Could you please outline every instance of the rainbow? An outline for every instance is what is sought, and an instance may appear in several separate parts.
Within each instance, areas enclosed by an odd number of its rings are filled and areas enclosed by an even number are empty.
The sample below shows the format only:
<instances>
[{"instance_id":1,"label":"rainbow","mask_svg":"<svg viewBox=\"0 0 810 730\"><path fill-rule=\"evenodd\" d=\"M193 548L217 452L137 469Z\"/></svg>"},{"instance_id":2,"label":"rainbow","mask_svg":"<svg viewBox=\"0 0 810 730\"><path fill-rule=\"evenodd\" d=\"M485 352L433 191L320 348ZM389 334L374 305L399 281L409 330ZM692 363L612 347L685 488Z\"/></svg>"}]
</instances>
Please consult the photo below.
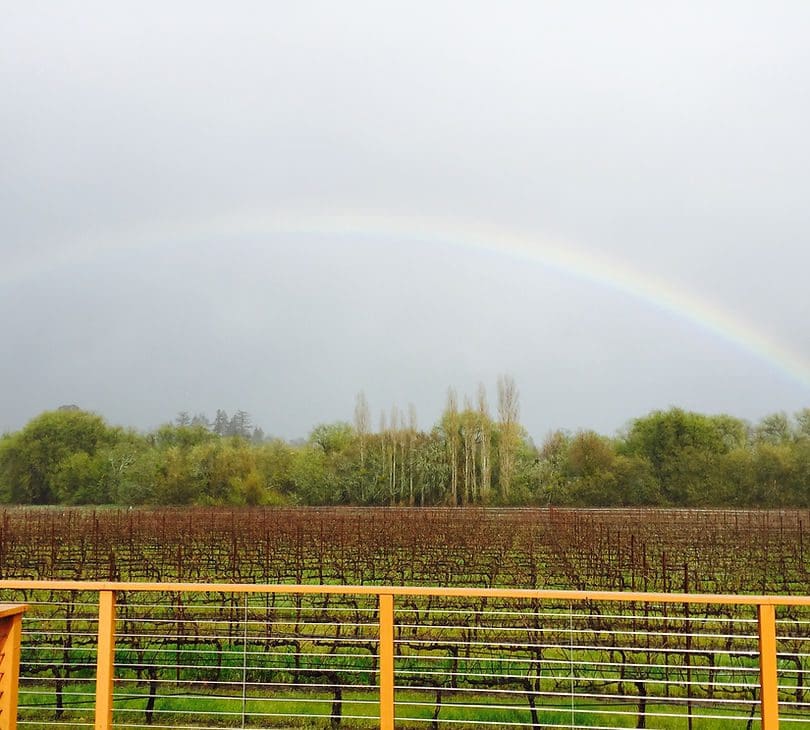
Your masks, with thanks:
<instances>
[{"instance_id":1,"label":"rainbow","mask_svg":"<svg viewBox=\"0 0 810 730\"><path fill-rule=\"evenodd\" d=\"M81 259L102 255L111 248L109 241L115 241L114 248L144 248L185 245L220 237L275 235L299 235L352 236L433 244L499 254L568 274L623 293L687 322L752 354L805 387L810 388L810 361L803 355L714 303L665 280L634 268L628 264L551 240L502 227L477 223L470 224L425 217L340 211L332 213L244 214L175 225L160 226L78 241L59 248L57 253L33 258L7 267L0 281L35 276L45 268L58 267Z\"/></svg>"}]
</instances>

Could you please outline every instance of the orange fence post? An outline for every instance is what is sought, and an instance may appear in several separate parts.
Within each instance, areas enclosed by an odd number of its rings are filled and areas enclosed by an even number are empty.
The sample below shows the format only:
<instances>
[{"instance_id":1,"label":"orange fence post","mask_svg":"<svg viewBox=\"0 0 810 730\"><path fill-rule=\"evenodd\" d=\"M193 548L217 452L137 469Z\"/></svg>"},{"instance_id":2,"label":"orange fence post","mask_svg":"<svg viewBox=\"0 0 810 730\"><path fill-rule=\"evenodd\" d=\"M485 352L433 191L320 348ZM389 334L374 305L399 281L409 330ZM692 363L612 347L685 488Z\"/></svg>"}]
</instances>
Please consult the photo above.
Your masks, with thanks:
<instances>
[{"instance_id":1,"label":"orange fence post","mask_svg":"<svg viewBox=\"0 0 810 730\"><path fill-rule=\"evenodd\" d=\"M110 590L102 590L99 594L99 613L97 659L95 730L110 730L112 726L113 694L115 633L116 593Z\"/></svg>"},{"instance_id":2,"label":"orange fence post","mask_svg":"<svg viewBox=\"0 0 810 730\"><path fill-rule=\"evenodd\" d=\"M20 650L22 622L22 615L27 609L27 605L17 604L0 604L0 730L15 730L17 726L17 714Z\"/></svg>"},{"instance_id":3,"label":"orange fence post","mask_svg":"<svg viewBox=\"0 0 810 730\"><path fill-rule=\"evenodd\" d=\"M776 637L775 606L768 604L761 604L757 606L758 614L759 655L760 675L761 726L763 730L778 730L779 724L778 687Z\"/></svg>"},{"instance_id":4,"label":"orange fence post","mask_svg":"<svg viewBox=\"0 0 810 730\"><path fill-rule=\"evenodd\" d=\"M380 625L379 642L379 675L380 697L380 730L394 730L394 599L392 594L379 594L379 621Z\"/></svg>"}]
</instances>

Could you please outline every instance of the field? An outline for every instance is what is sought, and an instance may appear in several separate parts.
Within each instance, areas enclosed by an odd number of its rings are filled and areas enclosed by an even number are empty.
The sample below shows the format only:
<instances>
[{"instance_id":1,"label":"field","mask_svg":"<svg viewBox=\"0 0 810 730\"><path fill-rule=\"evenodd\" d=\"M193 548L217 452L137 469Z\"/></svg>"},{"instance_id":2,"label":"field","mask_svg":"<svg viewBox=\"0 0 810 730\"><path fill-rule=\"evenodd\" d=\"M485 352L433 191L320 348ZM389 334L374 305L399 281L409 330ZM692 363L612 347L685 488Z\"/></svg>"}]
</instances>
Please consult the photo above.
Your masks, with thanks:
<instances>
[{"instance_id":1,"label":"field","mask_svg":"<svg viewBox=\"0 0 810 730\"><path fill-rule=\"evenodd\" d=\"M804 551L809 511L319 509L72 510L5 509L0 532L1 578L310 584L397 585L753 594L810 595L810 573ZM544 727L580 725L598 727L727 727L730 722L749 725L757 707L756 616L750 607L707 604L513 600L466 597L446 598L400 597L396 609L397 712L403 727L481 725ZM116 716L123 727L319 726L375 727L376 699L378 608L372 596L209 593L162 593L128 592L119 598ZM57 591L26 593L4 589L0 598L34 601L24 653L21 715L33 728L59 722L81 727L92 699L95 594ZM785 717L799 722L810 707L806 701L810 628L806 610L780 608L780 685Z\"/></svg>"},{"instance_id":2,"label":"field","mask_svg":"<svg viewBox=\"0 0 810 730\"><path fill-rule=\"evenodd\" d=\"M810 510L776 511L485 509L206 509L98 510L54 508L17 508L2 510L0 530L0 578L70 578L86 580L320 583L470 586L693 592L808 594L810 588L810 557L803 552L810 537Z\"/></svg>"}]
</instances>

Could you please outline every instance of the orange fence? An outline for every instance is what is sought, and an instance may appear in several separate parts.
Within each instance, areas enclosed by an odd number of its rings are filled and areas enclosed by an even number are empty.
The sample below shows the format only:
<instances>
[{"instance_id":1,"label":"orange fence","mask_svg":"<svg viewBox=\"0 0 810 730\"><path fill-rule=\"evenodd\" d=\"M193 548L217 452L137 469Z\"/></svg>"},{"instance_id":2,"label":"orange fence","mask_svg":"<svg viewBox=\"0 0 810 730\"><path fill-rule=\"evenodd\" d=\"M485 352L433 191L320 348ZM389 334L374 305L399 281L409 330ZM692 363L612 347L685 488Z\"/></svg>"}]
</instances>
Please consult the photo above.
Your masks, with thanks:
<instances>
[{"instance_id":1,"label":"orange fence","mask_svg":"<svg viewBox=\"0 0 810 730\"><path fill-rule=\"evenodd\" d=\"M14 730L16 726L21 634L22 615L28 606L9 604L0 604L0 730Z\"/></svg>"},{"instance_id":2,"label":"orange fence","mask_svg":"<svg viewBox=\"0 0 810 730\"><path fill-rule=\"evenodd\" d=\"M224 652L222 630L203 636L200 624L227 625L231 644L243 646L241 727L249 727L250 702L258 703L257 687L264 676L280 687L279 677L257 663L259 625L266 650L293 619L269 621L288 605L297 611L291 645L303 656L317 656L321 665L329 658L355 655L333 650L307 654L306 642L323 644L327 626L331 643L374 648L366 671L379 713L362 717L384 730L430 722L432 727L462 720L442 719L442 712L465 710L463 726L476 725L475 710L491 718L500 692L513 696L519 691L530 699L526 720L509 704L512 721L480 720L480 724L538 727L543 701L555 701L554 712L569 711L559 704L570 686L570 720L543 723L544 727L598 727L598 717L613 713L635 723L644 712L654 718L715 717L696 714L695 706L704 706L719 719L758 720L763 730L777 730L782 708L794 722L805 723L810 711L804 690L805 676L810 677L809 597L371 586L156 583L2 580L0 595L31 603L31 626L62 595L67 616L34 632L44 644L62 631L87 636L89 623L80 623L70 601L78 604L77 596L96 596L83 604L95 613L95 680L93 728L105 730L113 726L117 682L131 682L139 687L166 681L157 672L173 670L165 661L168 623L195 639L174 642L176 686L188 693L189 688L239 684L222 680L222 657L216 678L193 679L190 671L204 672L212 666L181 659L207 639ZM19 639L20 608L16 611L4 648L0 728L14 728L9 719L16 705L15 649L8 647ZM119 696L120 727L153 727L153 713L160 712L154 693ZM779 610L800 611L784 622L792 648L789 656L779 651ZM144 659L146 627L164 642L150 665ZM143 700L146 724L130 724L125 701ZM46 718L46 705L31 704L31 725L67 724ZM308 623L301 616L303 596L318 601L319 616ZM229 613L208 613L205 621L193 597L205 595L207 610L228 603ZM328 686L344 702L351 685L330 677ZM337 597L353 601L344 626L334 616L350 609L331 602ZM121 676L116 674L117 651L142 652L121 663ZM54 693L35 677L29 680L32 694ZM471 699L449 704L441 695L466 692ZM59 698L53 717L62 718L68 710ZM661 672L644 675L643 658ZM174 610L158 617L153 608L162 604ZM211 710L209 724L231 710ZM297 663L292 678L303 676L308 667ZM320 700L285 696L287 702ZM591 711L594 724L578 719ZM507 667L498 653L511 652ZM750 685L737 681L740 676L752 676ZM176 718L180 710L165 710L168 718ZM279 596L290 598L291 604L276 603ZM710 691L692 692L702 682ZM780 685L780 672L793 674ZM72 726L82 726L82 715L78 715ZM182 727L220 727L192 723ZM677 710L653 710L657 704ZM273 706L265 717L281 713ZM153 596L137 603L133 596ZM32 654L31 671L39 664ZM581 704L588 699L596 709Z\"/></svg>"}]
</instances>

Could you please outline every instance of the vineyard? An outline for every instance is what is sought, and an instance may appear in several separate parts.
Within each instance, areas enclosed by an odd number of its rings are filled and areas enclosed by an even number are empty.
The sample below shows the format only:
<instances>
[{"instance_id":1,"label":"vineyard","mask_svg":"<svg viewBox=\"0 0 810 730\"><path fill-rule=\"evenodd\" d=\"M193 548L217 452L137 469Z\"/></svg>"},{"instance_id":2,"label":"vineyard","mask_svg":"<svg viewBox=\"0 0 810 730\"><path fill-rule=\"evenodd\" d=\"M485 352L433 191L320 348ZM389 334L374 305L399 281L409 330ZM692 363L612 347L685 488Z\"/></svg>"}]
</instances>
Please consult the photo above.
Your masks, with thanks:
<instances>
[{"instance_id":1,"label":"vineyard","mask_svg":"<svg viewBox=\"0 0 810 730\"><path fill-rule=\"evenodd\" d=\"M3 580L48 579L255 584L257 591L127 591L118 599L115 714L117 727L255 727L280 726L375 727L379 610L373 595L262 593L260 584L382 585L673 593L810 594L810 573L804 553L809 511L330 509L75 510L26 508L3 511L0 556ZM397 727L521 726L532 727L699 727L754 726L758 704L756 612L749 606L708 603L614 601L402 595L396 601ZM3 589L0 598L33 603L26 625L20 717L30 727L89 726L98 597L90 591ZM779 680L784 722L800 722L810 708L806 687L810 664L810 617L806 608L782 605L778 612Z\"/></svg>"},{"instance_id":2,"label":"vineyard","mask_svg":"<svg viewBox=\"0 0 810 730\"><path fill-rule=\"evenodd\" d=\"M590 510L542 509L487 510L483 509L216 509L96 510L53 508L15 508L2 511L0 534L0 578L16 578L145 581L217 581L247 583L316 583L371 584L690 592L807 594L810 590L810 543L810 511Z\"/></svg>"}]
</instances>

